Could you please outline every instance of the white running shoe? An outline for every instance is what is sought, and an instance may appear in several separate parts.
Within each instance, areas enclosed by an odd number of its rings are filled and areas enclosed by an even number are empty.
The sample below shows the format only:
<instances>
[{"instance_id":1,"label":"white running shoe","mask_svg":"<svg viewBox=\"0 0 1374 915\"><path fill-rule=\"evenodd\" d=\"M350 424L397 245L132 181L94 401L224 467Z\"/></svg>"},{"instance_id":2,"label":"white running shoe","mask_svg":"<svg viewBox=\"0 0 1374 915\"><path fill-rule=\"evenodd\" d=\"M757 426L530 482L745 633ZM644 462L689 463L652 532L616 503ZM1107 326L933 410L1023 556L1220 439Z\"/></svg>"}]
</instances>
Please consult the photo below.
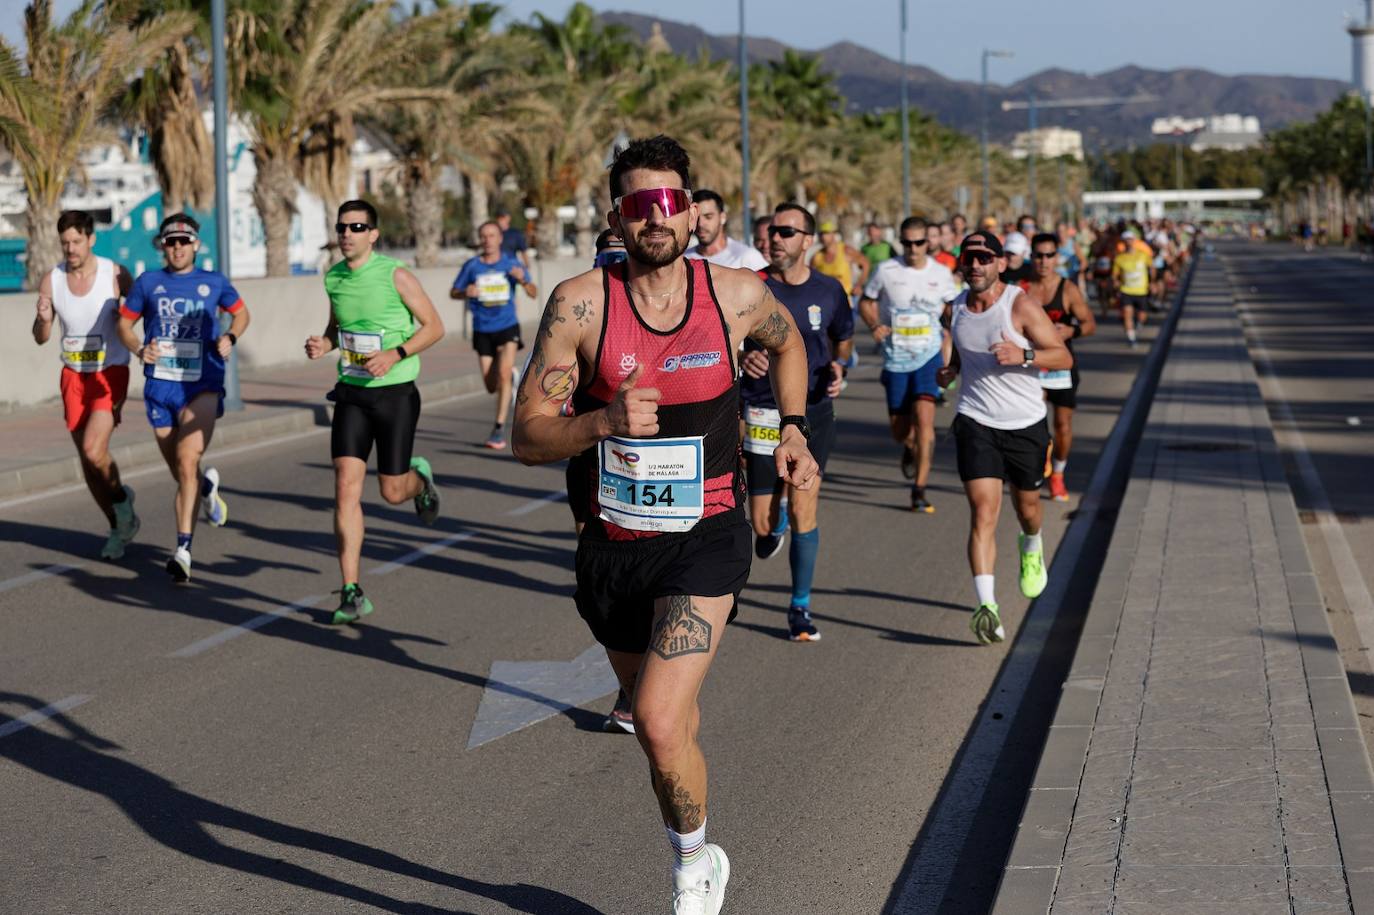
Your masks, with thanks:
<instances>
[{"instance_id":1,"label":"white running shoe","mask_svg":"<svg viewBox=\"0 0 1374 915\"><path fill-rule=\"evenodd\" d=\"M176 582L180 583L189 582L191 575L191 556L189 548L178 546L166 565L167 570Z\"/></svg>"},{"instance_id":2,"label":"white running shoe","mask_svg":"<svg viewBox=\"0 0 1374 915\"><path fill-rule=\"evenodd\" d=\"M210 484L210 491L202 497L202 507L208 521L212 526L221 527L227 523L228 512L226 504L219 494L220 484L220 478L216 468L207 468L204 474L204 480Z\"/></svg>"},{"instance_id":3,"label":"white running shoe","mask_svg":"<svg viewBox=\"0 0 1374 915\"><path fill-rule=\"evenodd\" d=\"M672 900L672 915L718 915L722 909L726 886L730 875L730 867L728 859L723 850L717 845L707 843L706 852L712 864L712 874L691 887L675 889Z\"/></svg>"}]
</instances>

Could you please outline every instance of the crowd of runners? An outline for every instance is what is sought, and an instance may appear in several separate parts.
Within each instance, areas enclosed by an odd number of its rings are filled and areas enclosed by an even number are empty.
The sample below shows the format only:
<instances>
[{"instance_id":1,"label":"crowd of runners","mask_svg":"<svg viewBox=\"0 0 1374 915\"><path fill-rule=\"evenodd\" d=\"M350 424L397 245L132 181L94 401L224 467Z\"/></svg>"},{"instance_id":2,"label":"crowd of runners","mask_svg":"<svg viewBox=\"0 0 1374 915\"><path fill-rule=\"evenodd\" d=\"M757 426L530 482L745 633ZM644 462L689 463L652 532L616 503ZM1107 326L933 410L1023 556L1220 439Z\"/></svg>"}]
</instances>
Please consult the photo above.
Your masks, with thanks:
<instances>
[{"instance_id":1,"label":"crowd of runners","mask_svg":"<svg viewBox=\"0 0 1374 915\"><path fill-rule=\"evenodd\" d=\"M575 606L608 657L622 688L607 727L634 732L642 746L673 855L672 912L719 913L730 871L725 852L706 841L707 765L698 742L698 694L755 559L770 559L787 545L792 585L787 614L789 638L806 643L822 638L811 612L825 472L837 439L836 409L860 356L878 357L897 472L911 482L909 506L918 517L942 508L928 490L940 404L954 404L949 428L970 519L967 549L974 609L969 628L981 644L1005 639L994 577L997 520L1007 491L1018 521L1019 590L1032 600L1047 587L1040 496L1069 501L1065 480L1080 379L1072 348L1116 311L1133 346L1138 326L1163 308L1189 257L1195 230L1166 220L1042 229L1030 215L1008 224L910 216L892 228L870 223L856 249L835 224L790 201L747 226L753 245L732 238L725 199L691 183L689 155L674 139L660 136L628 143L609 168L610 211L592 268L553 288L521 370L516 290L536 295L520 234L498 219L479 228L479 252L457 273L450 297L466 301L495 422L486 446L511 449L526 464L566 463L569 502L578 531ZM141 528L132 490L123 484L108 447L127 395L130 361L142 364L147 419L175 482L176 538L166 565L175 581L189 581L195 518L222 526L230 516L217 470L202 463L223 407L225 361L250 324L249 310L226 276L197 267L199 225L183 213L166 217L156 238L166 264L136 277L94 252L94 225L89 215L72 211L57 223L64 259L42 281L32 335L42 345L60 321L62 406L91 494L110 527L101 556L116 561ZM341 595L333 623L352 624L375 609L360 580L364 482L374 446L380 494L391 505L412 501L421 523L439 518L440 495L427 459L414 453L421 353L446 333L435 306L409 269L378 251L378 213L366 200L341 205L335 227L342 259L323 276L329 305L321 333L303 342L309 360L338 352L331 441Z\"/></svg>"}]
</instances>

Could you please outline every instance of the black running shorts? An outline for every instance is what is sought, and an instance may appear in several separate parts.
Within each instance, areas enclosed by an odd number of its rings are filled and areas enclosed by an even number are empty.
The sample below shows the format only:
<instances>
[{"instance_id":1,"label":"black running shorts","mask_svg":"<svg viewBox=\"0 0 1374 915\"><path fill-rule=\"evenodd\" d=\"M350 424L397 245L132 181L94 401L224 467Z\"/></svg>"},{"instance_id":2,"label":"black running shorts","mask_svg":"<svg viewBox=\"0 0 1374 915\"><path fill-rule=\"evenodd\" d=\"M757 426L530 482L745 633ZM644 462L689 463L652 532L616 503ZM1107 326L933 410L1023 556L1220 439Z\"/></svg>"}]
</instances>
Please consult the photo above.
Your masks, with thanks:
<instances>
[{"instance_id":1,"label":"black running shorts","mask_svg":"<svg viewBox=\"0 0 1374 915\"><path fill-rule=\"evenodd\" d=\"M502 346L507 343L514 342L518 343L517 350L524 347L519 325L517 324L501 330L492 332L473 331L473 342L475 351L481 356L494 357Z\"/></svg>"},{"instance_id":2,"label":"black running shorts","mask_svg":"<svg viewBox=\"0 0 1374 915\"><path fill-rule=\"evenodd\" d=\"M750 525L737 515L722 525L711 525L707 518L708 529L627 542L580 539L576 555L576 606L598 642L610 650L642 654L649 646L655 599L679 594L702 597L738 596L747 583L753 554L753 533ZM735 603L729 617L732 621L738 609Z\"/></svg>"},{"instance_id":3,"label":"black running shorts","mask_svg":"<svg viewBox=\"0 0 1374 915\"><path fill-rule=\"evenodd\" d=\"M836 440L836 425L833 401L827 399L807 407L807 419L811 429L811 437L808 442L808 448L818 464L823 476ZM746 451L744 453L749 494L754 496L771 494L779 483L774 457L770 455L762 455Z\"/></svg>"},{"instance_id":4,"label":"black running shorts","mask_svg":"<svg viewBox=\"0 0 1374 915\"><path fill-rule=\"evenodd\" d=\"M1142 295L1134 295L1120 294L1120 303L1122 307L1130 306L1137 310L1146 310L1149 305L1149 297Z\"/></svg>"},{"instance_id":5,"label":"black running shorts","mask_svg":"<svg viewBox=\"0 0 1374 915\"><path fill-rule=\"evenodd\" d=\"M1042 486L1050 437L1045 421L1041 420L1026 428L1015 430L998 430L983 425L959 413L950 427L955 438L958 470L962 482L983 478L994 478L1010 482L1015 489L1026 491L1038 490Z\"/></svg>"},{"instance_id":6,"label":"black running shorts","mask_svg":"<svg viewBox=\"0 0 1374 915\"><path fill-rule=\"evenodd\" d=\"M1077 403L1077 393L1080 379L1076 363L1071 369L1071 387L1067 389L1049 389L1045 391L1047 402L1055 406L1070 409L1076 409Z\"/></svg>"},{"instance_id":7,"label":"black running shorts","mask_svg":"<svg viewBox=\"0 0 1374 915\"><path fill-rule=\"evenodd\" d=\"M378 453L377 472L384 475L403 475L409 471L421 405L420 394L413 382L377 387L364 387L341 382L336 385L331 398L335 402L331 440L331 458L354 457L367 462L375 441Z\"/></svg>"}]
</instances>

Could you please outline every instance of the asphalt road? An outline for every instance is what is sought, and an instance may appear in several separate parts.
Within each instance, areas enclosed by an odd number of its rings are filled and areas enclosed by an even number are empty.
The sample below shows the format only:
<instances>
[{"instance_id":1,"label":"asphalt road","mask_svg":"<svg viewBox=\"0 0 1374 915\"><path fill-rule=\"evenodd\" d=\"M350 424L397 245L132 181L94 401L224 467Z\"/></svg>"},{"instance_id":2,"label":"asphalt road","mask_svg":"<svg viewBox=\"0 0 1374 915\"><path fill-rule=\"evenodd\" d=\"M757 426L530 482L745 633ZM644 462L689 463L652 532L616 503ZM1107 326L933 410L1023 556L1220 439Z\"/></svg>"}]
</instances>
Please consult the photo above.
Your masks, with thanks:
<instances>
[{"instance_id":1,"label":"asphalt road","mask_svg":"<svg viewBox=\"0 0 1374 915\"><path fill-rule=\"evenodd\" d=\"M1286 245L1227 244L1220 247L1246 322L1247 337L1286 466L1308 546L1348 674L1367 745L1374 745L1374 616L1374 470L1374 296L1374 264L1344 252L1307 254Z\"/></svg>"},{"instance_id":2,"label":"asphalt road","mask_svg":"<svg viewBox=\"0 0 1374 915\"><path fill-rule=\"evenodd\" d=\"M669 853L635 739L599 732L610 694L468 749L494 662L571 662L595 645L571 604L573 538L559 467L530 468L478 446L490 426L485 397L427 407L416 451L431 458L444 493L444 516L434 530L418 526L410 509L385 507L369 482L364 582L379 611L364 626L326 626L336 586L327 435L322 432L216 457L231 515L227 528L198 527L193 583L174 587L162 569L173 534L166 472L133 477L144 530L121 565L95 562L104 526L84 492L0 507L0 912L307 912L634 913L667 911ZM814 611L824 641L799 645L786 641L787 554L758 563L702 695L702 736L711 769L710 839L724 845L733 862L727 913L878 913L891 903L914 861L959 864L940 911L982 913L990 903L1074 642L1070 606L1025 696L988 695L1010 646L976 647L967 628L972 590L964 554L967 520L942 410L931 516L910 515L869 346L839 405L839 443L825 483ZM923 848L922 827L963 756L965 740L985 701L1022 707L965 844ZM1118 325L1079 346L1084 382L1070 489L1081 493L1146 350L1128 351ZM1004 511L998 593L1012 638L1027 606L1016 590L1013 517ZM1046 504L1047 547L1053 551L1075 505ZM135 417L119 436L151 434Z\"/></svg>"}]
</instances>

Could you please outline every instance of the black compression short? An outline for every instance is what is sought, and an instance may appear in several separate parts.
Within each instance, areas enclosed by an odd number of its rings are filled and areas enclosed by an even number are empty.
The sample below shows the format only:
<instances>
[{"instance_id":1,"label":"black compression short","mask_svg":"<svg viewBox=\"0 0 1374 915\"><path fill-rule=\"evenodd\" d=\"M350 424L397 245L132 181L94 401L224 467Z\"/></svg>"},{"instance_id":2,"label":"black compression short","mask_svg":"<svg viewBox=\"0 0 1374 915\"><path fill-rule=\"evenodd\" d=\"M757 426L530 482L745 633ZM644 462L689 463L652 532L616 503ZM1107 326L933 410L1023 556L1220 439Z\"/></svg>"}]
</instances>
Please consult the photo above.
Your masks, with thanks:
<instances>
[{"instance_id":1,"label":"black compression short","mask_svg":"<svg viewBox=\"0 0 1374 915\"><path fill-rule=\"evenodd\" d=\"M1049 389L1045 391L1047 401L1054 406L1070 409L1076 409L1077 403L1077 392L1080 380L1078 369L1076 363L1071 369L1071 387L1067 389Z\"/></svg>"},{"instance_id":2,"label":"black compression short","mask_svg":"<svg viewBox=\"0 0 1374 915\"><path fill-rule=\"evenodd\" d=\"M354 457L367 462L375 441L378 453L377 472L384 475L403 475L409 471L421 405L420 395L413 382L377 387L364 387L341 382L336 385L332 398L335 404L331 440L331 458Z\"/></svg>"},{"instance_id":3,"label":"black compression short","mask_svg":"<svg viewBox=\"0 0 1374 915\"><path fill-rule=\"evenodd\" d=\"M474 349L480 356L494 357L505 344L512 342L518 343L517 350L524 348L520 326L516 324L498 331L489 332L473 331L473 338Z\"/></svg>"}]
</instances>

